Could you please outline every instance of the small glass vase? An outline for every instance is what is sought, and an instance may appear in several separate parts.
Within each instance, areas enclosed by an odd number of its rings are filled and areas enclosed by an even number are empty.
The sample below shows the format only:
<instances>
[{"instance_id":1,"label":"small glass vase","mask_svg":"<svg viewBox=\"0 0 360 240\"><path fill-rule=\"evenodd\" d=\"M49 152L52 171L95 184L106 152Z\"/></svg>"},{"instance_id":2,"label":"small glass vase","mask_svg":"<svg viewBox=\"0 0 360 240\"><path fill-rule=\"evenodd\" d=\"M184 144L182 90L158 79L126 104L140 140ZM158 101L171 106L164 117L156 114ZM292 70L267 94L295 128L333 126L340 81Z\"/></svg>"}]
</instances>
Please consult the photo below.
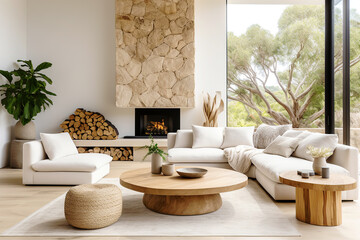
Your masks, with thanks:
<instances>
[{"instance_id":1,"label":"small glass vase","mask_svg":"<svg viewBox=\"0 0 360 240\"><path fill-rule=\"evenodd\" d=\"M161 172L162 162L162 158L159 154L155 153L152 154L151 163L151 173L156 174L160 174Z\"/></svg>"},{"instance_id":2,"label":"small glass vase","mask_svg":"<svg viewBox=\"0 0 360 240\"><path fill-rule=\"evenodd\" d=\"M322 167L326 167L327 165L325 157L316 157L315 159L314 157L313 165L313 169L316 175L320 175L321 177L322 173Z\"/></svg>"}]
</instances>

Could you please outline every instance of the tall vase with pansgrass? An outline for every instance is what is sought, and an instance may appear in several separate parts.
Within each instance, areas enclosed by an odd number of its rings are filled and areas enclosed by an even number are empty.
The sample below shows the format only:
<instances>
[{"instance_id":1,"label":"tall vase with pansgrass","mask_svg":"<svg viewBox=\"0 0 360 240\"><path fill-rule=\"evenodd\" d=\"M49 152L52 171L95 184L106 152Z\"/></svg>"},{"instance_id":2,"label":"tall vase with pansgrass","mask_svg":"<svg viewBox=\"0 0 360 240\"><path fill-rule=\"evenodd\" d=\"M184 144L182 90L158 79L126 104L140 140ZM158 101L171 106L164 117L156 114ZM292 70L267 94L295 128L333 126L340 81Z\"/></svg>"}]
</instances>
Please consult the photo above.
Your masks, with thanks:
<instances>
[{"instance_id":1,"label":"tall vase with pansgrass","mask_svg":"<svg viewBox=\"0 0 360 240\"><path fill-rule=\"evenodd\" d=\"M143 159L144 161L147 156L151 155L151 172L154 174L160 174L161 172L162 161L166 161L166 157L168 154L161 149L159 148L157 143L155 143L154 139L151 134L150 136L149 134L149 138L151 141L151 143L152 144L143 146L143 148L148 149L148 151L144 157Z\"/></svg>"},{"instance_id":2,"label":"tall vase with pansgrass","mask_svg":"<svg viewBox=\"0 0 360 240\"><path fill-rule=\"evenodd\" d=\"M52 85L52 80L41 71L49 68L53 65L48 62L44 62L35 67L33 65L31 60L18 60L20 67L11 71L0 70L0 73L8 82L0 86L0 90L2 98L1 103L10 115L11 114L18 121L15 126L14 133L16 139L36 139L36 132L35 125L32 121L37 114L44 110L53 103L49 96L56 96L56 94L47 90L46 88L47 84Z\"/></svg>"},{"instance_id":3,"label":"tall vase with pansgrass","mask_svg":"<svg viewBox=\"0 0 360 240\"><path fill-rule=\"evenodd\" d=\"M329 148L325 147L322 147L318 148L310 145L310 146L307 147L307 154L311 155L313 158L313 169L314 171L317 175L321 175L322 173L322 167L326 167L327 166L326 159L332 155L333 154L333 150Z\"/></svg>"}]
</instances>

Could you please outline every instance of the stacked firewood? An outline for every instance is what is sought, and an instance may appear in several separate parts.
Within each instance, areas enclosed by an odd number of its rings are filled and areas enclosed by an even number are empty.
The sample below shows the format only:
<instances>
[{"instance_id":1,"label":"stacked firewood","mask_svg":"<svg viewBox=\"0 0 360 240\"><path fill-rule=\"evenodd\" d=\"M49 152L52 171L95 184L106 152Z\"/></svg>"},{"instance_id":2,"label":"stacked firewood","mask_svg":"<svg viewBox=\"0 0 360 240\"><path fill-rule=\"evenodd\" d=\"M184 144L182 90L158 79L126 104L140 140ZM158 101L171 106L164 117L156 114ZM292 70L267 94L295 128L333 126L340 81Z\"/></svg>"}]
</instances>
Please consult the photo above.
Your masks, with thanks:
<instances>
[{"instance_id":1,"label":"stacked firewood","mask_svg":"<svg viewBox=\"0 0 360 240\"><path fill-rule=\"evenodd\" d=\"M68 116L70 117L64 121L60 126L63 130L63 132L69 132L72 139L79 140L110 140L117 139L119 134L117 129L110 121L106 120L102 114L95 112L87 111L81 108L77 108L73 115Z\"/></svg>"},{"instance_id":2,"label":"stacked firewood","mask_svg":"<svg viewBox=\"0 0 360 240\"><path fill-rule=\"evenodd\" d=\"M78 152L81 153L102 153L110 155L112 157L114 161L119 161L117 160L124 161L132 161L133 159L133 151L131 147L78 147Z\"/></svg>"}]
</instances>

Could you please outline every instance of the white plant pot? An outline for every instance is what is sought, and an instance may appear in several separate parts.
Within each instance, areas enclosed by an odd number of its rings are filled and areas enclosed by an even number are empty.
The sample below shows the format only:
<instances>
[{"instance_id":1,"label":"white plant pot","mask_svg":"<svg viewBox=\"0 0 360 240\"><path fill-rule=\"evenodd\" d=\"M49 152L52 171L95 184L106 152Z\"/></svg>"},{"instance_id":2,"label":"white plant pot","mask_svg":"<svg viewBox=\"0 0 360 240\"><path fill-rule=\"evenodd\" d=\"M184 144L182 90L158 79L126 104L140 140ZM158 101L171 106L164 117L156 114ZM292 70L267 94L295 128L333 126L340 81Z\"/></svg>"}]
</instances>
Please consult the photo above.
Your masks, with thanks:
<instances>
[{"instance_id":1,"label":"white plant pot","mask_svg":"<svg viewBox=\"0 0 360 240\"><path fill-rule=\"evenodd\" d=\"M313 165L313 169L316 175L320 175L321 177L322 173L322 167L326 167L327 166L326 159L323 157L317 157L319 158L314 158Z\"/></svg>"},{"instance_id":2,"label":"white plant pot","mask_svg":"<svg viewBox=\"0 0 360 240\"><path fill-rule=\"evenodd\" d=\"M162 171L163 175L168 176L172 176L175 172L175 165L173 164L165 164L163 165L162 166Z\"/></svg>"},{"instance_id":3,"label":"white plant pot","mask_svg":"<svg viewBox=\"0 0 360 240\"><path fill-rule=\"evenodd\" d=\"M32 140L36 139L36 127L34 122L32 121L31 121L24 126L20 121L18 121L15 126L14 129L14 135L15 139L28 140Z\"/></svg>"},{"instance_id":4,"label":"white plant pot","mask_svg":"<svg viewBox=\"0 0 360 240\"><path fill-rule=\"evenodd\" d=\"M161 173L162 163L162 159L160 155L156 153L154 153L153 155L152 153L151 166L151 173L155 174L159 174Z\"/></svg>"}]
</instances>

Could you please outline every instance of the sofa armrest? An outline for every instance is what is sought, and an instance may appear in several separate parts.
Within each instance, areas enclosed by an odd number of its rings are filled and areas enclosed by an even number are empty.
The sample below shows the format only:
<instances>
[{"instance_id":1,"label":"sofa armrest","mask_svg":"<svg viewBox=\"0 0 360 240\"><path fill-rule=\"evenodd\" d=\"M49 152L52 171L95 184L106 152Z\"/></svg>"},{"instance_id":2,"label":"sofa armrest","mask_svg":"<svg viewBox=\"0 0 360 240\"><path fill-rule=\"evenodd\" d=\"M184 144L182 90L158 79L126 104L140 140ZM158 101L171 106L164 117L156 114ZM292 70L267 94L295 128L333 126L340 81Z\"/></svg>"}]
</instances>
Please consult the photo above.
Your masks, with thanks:
<instances>
[{"instance_id":1,"label":"sofa armrest","mask_svg":"<svg viewBox=\"0 0 360 240\"><path fill-rule=\"evenodd\" d=\"M30 141L32 142L25 143L23 147L23 184L33 184L33 175L35 171L32 168L32 164L33 164L39 161L46 159L46 154L42 144L41 141Z\"/></svg>"},{"instance_id":2,"label":"sofa armrest","mask_svg":"<svg viewBox=\"0 0 360 240\"><path fill-rule=\"evenodd\" d=\"M172 148L174 148L175 144L176 137L177 133L168 133L167 136L167 144L168 150Z\"/></svg>"},{"instance_id":3,"label":"sofa armrest","mask_svg":"<svg viewBox=\"0 0 360 240\"><path fill-rule=\"evenodd\" d=\"M342 167L348 170L350 174L350 176L354 178L358 181L358 168L359 156L359 152L357 148L341 144L338 144L335 150L333 155L326 161L329 163L334 164ZM347 199L351 199L354 200L358 199L358 186L355 190L347 191Z\"/></svg>"},{"instance_id":4,"label":"sofa armrest","mask_svg":"<svg viewBox=\"0 0 360 240\"><path fill-rule=\"evenodd\" d=\"M358 177L358 170L359 152L357 148L341 144L338 144L335 150L333 155L326 161L329 163L334 164L342 167L348 170L349 171L351 176L357 179Z\"/></svg>"}]
</instances>

